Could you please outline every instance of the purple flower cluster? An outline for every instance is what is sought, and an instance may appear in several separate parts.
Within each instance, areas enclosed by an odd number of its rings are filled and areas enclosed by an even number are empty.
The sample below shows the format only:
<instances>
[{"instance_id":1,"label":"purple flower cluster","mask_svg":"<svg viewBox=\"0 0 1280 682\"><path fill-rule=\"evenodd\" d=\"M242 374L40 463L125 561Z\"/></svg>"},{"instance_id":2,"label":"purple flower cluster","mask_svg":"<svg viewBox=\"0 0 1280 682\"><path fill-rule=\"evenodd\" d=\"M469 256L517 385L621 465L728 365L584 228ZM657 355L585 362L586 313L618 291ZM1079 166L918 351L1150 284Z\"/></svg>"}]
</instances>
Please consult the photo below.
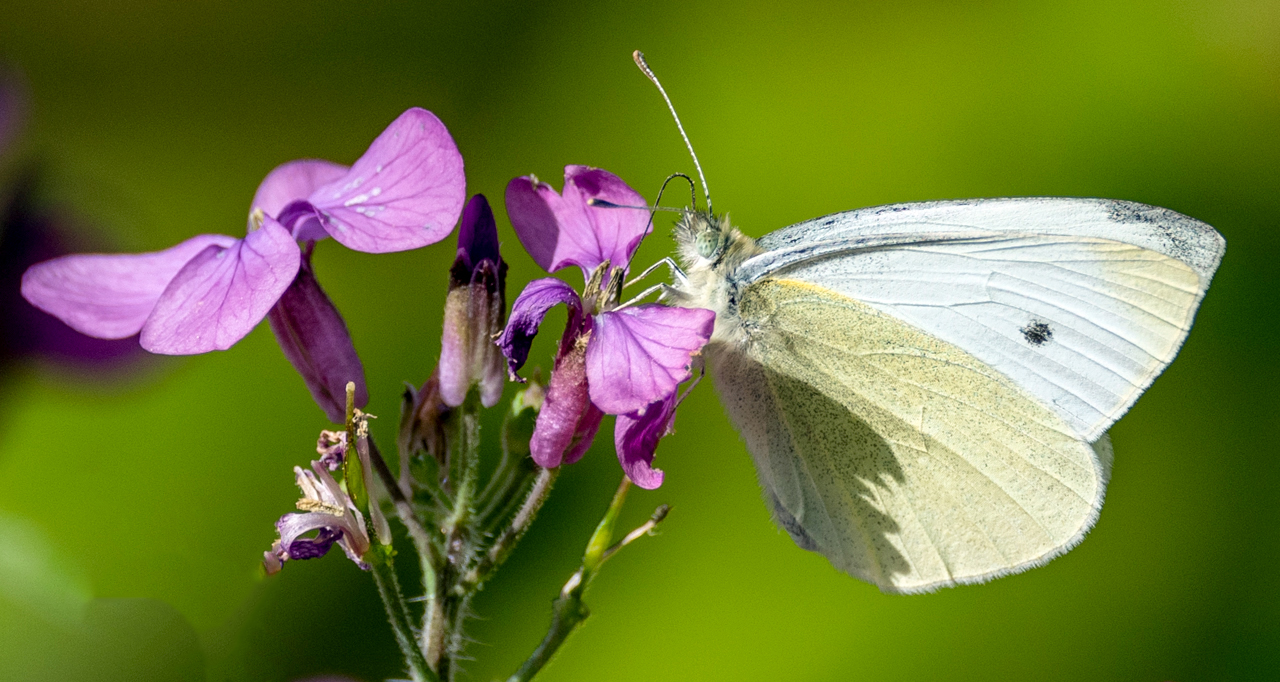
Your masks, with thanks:
<instances>
[{"instance_id":1,"label":"purple flower cluster","mask_svg":"<svg viewBox=\"0 0 1280 682\"><path fill-rule=\"evenodd\" d=\"M462 158L443 124L431 112L412 108L395 120L351 167L321 160L299 160L280 165L266 176L253 198L245 237L201 234L161 252L119 255L89 254L65 256L32 266L22 277L21 292L28 301L79 331L98 338L117 339L139 334L141 347L160 354L193 354L230 348L266 317L285 355L303 377L314 398L333 422L344 421L347 382L355 382L355 407L368 404L363 368L342 318L317 281L310 260L316 242L330 237L350 248L375 254L416 248L442 240L462 215L457 256L451 269L440 364L433 379L445 406L459 407L474 386L484 407L497 404L503 389L503 355L515 381L545 314L562 303L570 312L529 448L537 465L549 468L577 461L588 448L605 414L617 415L614 443L625 474L640 487L657 488L664 475L651 465L659 438L671 432L680 384L691 378L691 362L712 334L714 312L655 304L623 304L619 298L630 260L652 225L645 199L611 173L583 166L567 166L562 193L531 177L514 178L506 188L506 209L521 242L537 263L550 272L577 265L587 282L581 294L557 278L532 281L516 300L507 322L505 299L506 264L500 256L495 220L486 199L478 194L466 205ZM299 557L339 539L367 543L352 527L331 524L313 540L296 540L295 526L314 529L315 514L343 517L333 478L320 465L297 473L314 515L282 522L278 559Z\"/></svg>"},{"instance_id":2,"label":"purple flower cluster","mask_svg":"<svg viewBox=\"0 0 1280 682\"><path fill-rule=\"evenodd\" d=\"M508 325L499 340L514 380L527 359L531 343L546 312L560 303L569 307L569 320L560 342L545 401L530 444L533 459L541 466L553 467L578 460L589 446L604 414L618 415L614 441L625 474L641 488L660 487L664 474L651 466L657 441L672 430L678 385L691 377L691 359L710 338L715 320L713 311L652 304L620 306L621 285L633 254L651 226L645 199L610 172L583 166L567 166L562 194L533 177L518 177L507 184L506 199L507 212L524 247L541 267L552 272L573 264L581 269L587 282L581 295L559 279L547 278L531 282L514 302ZM593 205L593 198L612 205Z\"/></svg>"}]
</instances>

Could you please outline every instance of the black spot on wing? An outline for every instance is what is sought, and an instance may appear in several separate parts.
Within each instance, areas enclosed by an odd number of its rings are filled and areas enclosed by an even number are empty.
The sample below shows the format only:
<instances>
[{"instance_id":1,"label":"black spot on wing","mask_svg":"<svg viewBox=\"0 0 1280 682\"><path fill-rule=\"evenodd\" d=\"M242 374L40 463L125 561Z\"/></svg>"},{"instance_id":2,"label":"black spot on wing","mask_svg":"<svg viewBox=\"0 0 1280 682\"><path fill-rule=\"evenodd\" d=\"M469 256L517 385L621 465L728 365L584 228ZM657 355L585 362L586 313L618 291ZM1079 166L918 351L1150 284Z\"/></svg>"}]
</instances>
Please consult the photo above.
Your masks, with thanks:
<instances>
[{"instance_id":1,"label":"black spot on wing","mask_svg":"<svg viewBox=\"0 0 1280 682\"><path fill-rule=\"evenodd\" d=\"M1050 325L1044 321L1034 320L1020 329L1026 341L1033 346L1040 346L1051 340L1053 335L1053 331Z\"/></svg>"}]
</instances>

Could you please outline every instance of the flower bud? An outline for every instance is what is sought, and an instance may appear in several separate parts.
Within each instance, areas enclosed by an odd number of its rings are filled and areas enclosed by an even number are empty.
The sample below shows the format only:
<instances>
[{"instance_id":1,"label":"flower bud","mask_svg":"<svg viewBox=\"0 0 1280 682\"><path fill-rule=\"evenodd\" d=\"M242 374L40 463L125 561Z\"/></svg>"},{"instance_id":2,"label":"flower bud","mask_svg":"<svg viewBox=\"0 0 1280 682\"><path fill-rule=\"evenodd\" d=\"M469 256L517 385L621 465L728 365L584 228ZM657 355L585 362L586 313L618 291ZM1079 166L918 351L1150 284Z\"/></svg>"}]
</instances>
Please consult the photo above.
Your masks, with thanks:
<instances>
[{"instance_id":1,"label":"flower bud","mask_svg":"<svg viewBox=\"0 0 1280 682\"><path fill-rule=\"evenodd\" d=\"M502 356L492 339L505 325L505 277L508 265L500 257L496 226L491 209L483 195L475 195L466 206L459 231L458 254L450 273L450 283L446 301L441 354L438 371L441 395L448 406L456 407L463 403L472 385L479 385L482 406L491 407L501 398L504 381Z\"/></svg>"},{"instance_id":2,"label":"flower bud","mask_svg":"<svg viewBox=\"0 0 1280 682\"><path fill-rule=\"evenodd\" d=\"M536 375L524 387L516 392L503 426L503 446L505 451L516 456L524 457L530 455L530 443L535 427L536 419L542 408L546 397L546 390L540 376Z\"/></svg>"},{"instance_id":3,"label":"flower bud","mask_svg":"<svg viewBox=\"0 0 1280 682\"><path fill-rule=\"evenodd\" d=\"M415 393L410 385L403 398L399 440L400 449L404 452L415 454L421 451L444 467L447 463L449 448L446 427L449 421L452 408L445 404L441 396L438 373L434 373Z\"/></svg>"}]
</instances>

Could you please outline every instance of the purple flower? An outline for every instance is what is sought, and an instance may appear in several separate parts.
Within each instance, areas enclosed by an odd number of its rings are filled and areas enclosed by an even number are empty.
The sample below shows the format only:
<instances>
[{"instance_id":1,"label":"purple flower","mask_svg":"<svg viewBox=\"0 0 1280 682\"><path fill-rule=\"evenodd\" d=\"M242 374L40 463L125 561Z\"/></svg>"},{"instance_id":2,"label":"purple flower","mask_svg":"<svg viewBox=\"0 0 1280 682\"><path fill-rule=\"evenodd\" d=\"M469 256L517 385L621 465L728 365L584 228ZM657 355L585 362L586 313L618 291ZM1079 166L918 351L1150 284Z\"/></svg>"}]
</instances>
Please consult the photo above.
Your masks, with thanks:
<instances>
[{"instance_id":1,"label":"purple flower","mask_svg":"<svg viewBox=\"0 0 1280 682\"><path fill-rule=\"evenodd\" d=\"M466 198L461 157L443 125L432 113L411 108L394 121L351 168L319 160L294 161L274 169L255 194L247 235L242 239L221 235L199 235L165 251L132 255L73 255L32 266L23 277L22 293L30 302L83 333L100 338L122 338L141 332L140 343L146 350L163 354L193 354L229 348L255 327L295 281L303 260L298 244L330 236L352 249L377 253L417 248L440 240L451 231Z\"/></svg>"},{"instance_id":2,"label":"purple flower","mask_svg":"<svg viewBox=\"0 0 1280 682\"><path fill-rule=\"evenodd\" d=\"M28 301L86 335L113 340L139 334L142 348L160 354L193 354L230 348L267 316L285 356L303 377L313 397L332 421L342 422L345 415L345 384L355 381L357 407L369 402L362 365L340 314L317 283L309 261L314 242L331 236L350 248L375 253L417 248L438 241L450 232L462 208L465 191L461 157L443 124L431 112L411 108L395 120L351 168L318 159L288 162L271 171L257 189L250 212L247 235L241 240L222 235L199 235L165 251L132 255L73 255L34 265L23 275L21 291Z\"/></svg>"},{"instance_id":3,"label":"purple flower","mask_svg":"<svg viewBox=\"0 0 1280 682\"><path fill-rule=\"evenodd\" d=\"M500 256L496 225L489 204L483 195L475 195L465 208L459 230L457 256L450 272L450 281L445 308L441 354L438 373L440 393L445 403L453 408L462 405L472 385L479 385L481 404L489 408L500 400L505 380L502 356L491 340L493 335L501 331L505 321L505 280L507 265Z\"/></svg>"},{"instance_id":4,"label":"purple flower","mask_svg":"<svg viewBox=\"0 0 1280 682\"><path fill-rule=\"evenodd\" d=\"M585 277L606 261L625 269L641 240L652 230L647 209L602 208L589 205L589 199L599 199L623 206L647 206L646 200L616 176L604 170L578 165L565 167L565 182L562 194L557 194L552 187L533 176L515 178L508 185L505 198L508 214L525 249L544 270L554 272L569 265L580 266Z\"/></svg>"},{"instance_id":5,"label":"purple flower","mask_svg":"<svg viewBox=\"0 0 1280 682\"><path fill-rule=\"evenodd\" d=\"M563 194L529 176L512 179L506 191L507 212L523 245L540 265L551 271L573 264L581 268L588 282L582 296L560 280L549 278L532 281L513 304L510 319L499 341L513 378L526 361L531 343L545 314L558 303L569 307L569 321L560 343L546 397L531 443L531 455L540 466L552 467L577 460L588 447L604 413L619 415L615 432L618 455L629 478L640 487L657 488L663 473L650 467L658 439L670 430L678 385L691 377L690 360L710 338L714 322L713 311L649 304L619 307L619 297L627 266L640 241L650 229L648 209L606 208L588 203L592 198L623 206L645 206L646 200L610 172L582 166L567 166Z\"/></svg>"}]
</instances>

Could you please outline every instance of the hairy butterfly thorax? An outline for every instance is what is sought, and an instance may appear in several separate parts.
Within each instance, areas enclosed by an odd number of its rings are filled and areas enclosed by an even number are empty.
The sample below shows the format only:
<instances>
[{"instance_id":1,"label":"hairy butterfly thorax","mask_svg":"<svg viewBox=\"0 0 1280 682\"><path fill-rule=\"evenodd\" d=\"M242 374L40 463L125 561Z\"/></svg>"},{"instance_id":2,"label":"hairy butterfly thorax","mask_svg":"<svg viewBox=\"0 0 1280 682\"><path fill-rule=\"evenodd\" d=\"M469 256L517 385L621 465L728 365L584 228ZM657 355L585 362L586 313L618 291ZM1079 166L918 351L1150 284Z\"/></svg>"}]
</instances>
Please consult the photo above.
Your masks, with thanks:
<instances>
[{"instance_id":1,"label":"hairy butterfly thorax","mask_svg":"<svg viewBox=\"0 0 1280 682\"><path fill-rule=\"evenodd\" d=\"M716 216L698 211L686 211L674 228L678 259L685 272L685 278L677 280L674 287L679 305L722 311L717 317L712 342L725 342L735 338L738 332L737 317L735 313L737 293L731 275L747 259L762 252L753 239L743 234L731 225L727 216Z\"/></svg>"}]
</instances>

